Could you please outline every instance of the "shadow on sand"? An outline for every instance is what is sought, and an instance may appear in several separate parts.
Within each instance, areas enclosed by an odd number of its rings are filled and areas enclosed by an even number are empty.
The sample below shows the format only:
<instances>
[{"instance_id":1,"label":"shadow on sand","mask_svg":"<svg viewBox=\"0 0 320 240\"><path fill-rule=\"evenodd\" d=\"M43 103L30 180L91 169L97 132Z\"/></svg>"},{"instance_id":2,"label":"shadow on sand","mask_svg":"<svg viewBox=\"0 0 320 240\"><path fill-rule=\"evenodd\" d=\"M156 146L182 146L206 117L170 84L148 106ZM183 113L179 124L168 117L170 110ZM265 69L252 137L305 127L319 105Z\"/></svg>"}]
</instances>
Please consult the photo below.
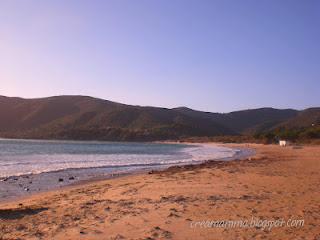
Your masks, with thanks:
<instances>
[{"instance_id":1,"label":"shadow on sand","mask_svg":"<svg viewBox=\"0 0 320 240\"><path fill-rule=\"evenodd\" d=\"M25 216L34 215L40 213L40 212L48 210L48 208L17 208L15 209L0 209L0 219L7 220L11 220L20 219L24 217Z\"/></svg>"}]
</instances>

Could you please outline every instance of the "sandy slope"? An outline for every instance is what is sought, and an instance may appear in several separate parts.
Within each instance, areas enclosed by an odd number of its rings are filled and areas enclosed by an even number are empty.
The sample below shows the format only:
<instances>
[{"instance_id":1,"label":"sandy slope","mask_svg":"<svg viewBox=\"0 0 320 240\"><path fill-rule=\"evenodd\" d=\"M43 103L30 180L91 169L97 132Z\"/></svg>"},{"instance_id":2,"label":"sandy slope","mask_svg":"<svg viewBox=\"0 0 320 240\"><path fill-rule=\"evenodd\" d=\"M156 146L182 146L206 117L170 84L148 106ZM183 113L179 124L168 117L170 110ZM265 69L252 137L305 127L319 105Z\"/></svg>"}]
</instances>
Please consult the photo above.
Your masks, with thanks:
<instances>
[{"instance_id":1,"label":"sandy slope","mask_svg":"<svg viewBox=\"0 0 320 240\"><path fill-rule=\"evenodd\" d=\"M172 168L164 172L131 176L115 179L96 182L59 191L40 194L24 200L0 205L0 239L136 239L320 239L320 146L306 146L298 149L290 147L282 148L277 146L249 145L257 150L257 156L250 160L236 161L225 163L209 163L194 167ZM270 230L259 227L251 228L205 228L197 225L196 221L211 220L251 220L252 216L264 220L304 220L304 227L275 227Z\"/></svg>"}]
</instances>

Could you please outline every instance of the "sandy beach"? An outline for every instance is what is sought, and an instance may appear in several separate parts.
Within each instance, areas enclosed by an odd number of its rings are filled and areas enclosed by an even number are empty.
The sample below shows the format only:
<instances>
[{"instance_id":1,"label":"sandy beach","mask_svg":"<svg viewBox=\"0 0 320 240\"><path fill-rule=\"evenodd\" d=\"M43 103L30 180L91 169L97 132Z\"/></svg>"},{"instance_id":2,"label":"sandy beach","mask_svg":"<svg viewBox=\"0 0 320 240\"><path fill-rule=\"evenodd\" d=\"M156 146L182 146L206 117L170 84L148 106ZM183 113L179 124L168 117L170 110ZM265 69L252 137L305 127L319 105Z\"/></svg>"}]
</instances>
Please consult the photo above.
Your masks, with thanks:
<instances>
[{"instance_id":1,"label":"sandy beach","mask_svg":"<svg viewBox=\"0 0 320 240\"><path fill-rule=\"evenodd\" d=\"M96 151L96 155L81 154L76 156L73 154L59 155L41 152L41 149L48 147L48 142L42 143L36 140L37 147L32 149L33 152L40 152L40 155L28 155L28 153L19 153L11 157L9 151L17 148L15 142L1 152L4 156L0 156L0 203L6 201L29 196L39 193L55 190L59 190L67 186L73 185L77 185L98 180L103 180L141 173L147 173L153 170L161 170L166 169L172 166L192 164L198 164L209 160L214 160L229 161L237 159L244 159L255 154L254 150L247 148L227 148L211 144L199 143L194 144L190 143L166 142L155 142L147 144L135 144L134 147L138 152L149 151L150 155L123 154L124 149L128 148L129 143L124 144L118 143L106 143L98 142L94 143L82 142L75 142L71 143L72 146L76 146L77 149L72 151L83 151L88 146L97 147ZM108 148L117 147L123 149L117 154L106 154L102 156L98 154L102 147ZM49 144L50 148L54 148L58 145L68 149L70 142L51 141L52 145ZM18 148L29 148L36 141L21 141L20 140ZM163 149L160 155L154 154L158 147ZM24 156L22 160L20 156ZM153 160L150 164L150 159Z\"/></svg>"},{"instance_id":2,"label":"sandy beach","mask_svg":"<svg viewBox=\"0 0 320 240\"><path fill-rule=\"evenodd\" d=\"M165 170L85 183L58 190L35 194L29 197L0 204L0 239L167 239L320 239L320 194L319 190L320 178L320 146L287 147L283 148L275 145L259 145L251 144L248 146L256 151L256 155L248 159L225 162L209 162L194 166L174 167ZM252 225L222 225L227 222L248 221ZM223 145L233 147L249 147L241 145Z\"/></svg>"},{"instance_id":3,"label":"sandy beach","mask_svg":"<svg viewBox=\"0 0 320 240\"><path fill-rule=\"evenodd\" d=\"M256 239L285 240L320 240L320 43L320 1L279 1L275 0L261 1L195 1L134 1L130 0L82 1L20 1L0 0L0 233L0 240L248 240Z\"/></svg>"}]
</instances>

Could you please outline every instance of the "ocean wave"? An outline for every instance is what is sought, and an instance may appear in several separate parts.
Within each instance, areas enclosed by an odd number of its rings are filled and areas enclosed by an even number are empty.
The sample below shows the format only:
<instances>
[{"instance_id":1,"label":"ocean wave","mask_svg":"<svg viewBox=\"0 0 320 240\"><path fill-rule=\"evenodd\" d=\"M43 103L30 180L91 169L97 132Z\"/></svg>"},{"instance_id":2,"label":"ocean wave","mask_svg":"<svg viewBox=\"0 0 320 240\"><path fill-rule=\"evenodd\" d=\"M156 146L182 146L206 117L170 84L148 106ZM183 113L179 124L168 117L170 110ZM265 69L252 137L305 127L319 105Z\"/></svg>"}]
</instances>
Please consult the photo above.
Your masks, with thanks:
<instances>
[{"instance_id":1,"label":"ocean wave","mask_svg":"<svg viewBox=\"0 0 320 240\"><path fill-rule=\"evenodd\" d=\"M82 154L72 154L68 153L62 154L61 153L57 154L34 154L22 155L18 153L15 155L0 155L0 177L16 176L21 175L57 171L67 169L96 168L104 167L107 168L139 168L156 166L177 165L182 164L195 163L207 160L218 160L232 158L237 152L237 150L223 147L218 147L210 144L196 145L187 145L183 147L179 146L170 146L170 151L163 147L164 144L158 146L164 148L164 151L159 154L152 154L152 147L141 145L140 149L147 148L142 152L149 152L146 154L124 154L125 145L121 147L121 152L114 154L84 154L82 149ZM159 148L155 152L159 153ZM35 148L33 152L37 152Z\"/></svg>"}]
</instances>

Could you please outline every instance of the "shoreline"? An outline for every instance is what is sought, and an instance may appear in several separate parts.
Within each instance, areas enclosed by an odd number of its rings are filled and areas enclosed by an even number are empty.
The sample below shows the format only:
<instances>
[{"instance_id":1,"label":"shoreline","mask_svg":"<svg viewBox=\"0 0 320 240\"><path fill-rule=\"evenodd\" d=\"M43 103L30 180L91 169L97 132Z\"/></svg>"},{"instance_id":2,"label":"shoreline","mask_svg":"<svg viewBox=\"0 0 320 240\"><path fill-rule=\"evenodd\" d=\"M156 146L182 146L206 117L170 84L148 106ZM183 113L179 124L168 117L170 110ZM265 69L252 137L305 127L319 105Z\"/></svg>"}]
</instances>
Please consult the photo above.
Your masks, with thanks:
<instances>
[{"instance_id":1,"label":"shoreline","mask_svg":"<svg viewBox=\"0 0 320 240\"><path fill-rule=\"evenodd\" d=\"M125 176L130 176L140 174L144 174L150 171L154 171L165 170L170 168L179 166L200 165L205 162L210 161L218 162L219 161L235 161L241 159L250 157L255 154L253 150L248 148L239 149L239 148L227 146L231 149L238 150L232 157L221 158L212 160L208 159L203 161L174 164L165 164L159 165L159 164L144 166L135 166L138 168L130 167L112 167L104 166L100 167L78 168L65 169L35 174L27 174L2 178L0 182L0 203L6 203L19 200L30 197L34 195L54 191L58 191L75 186L80 186L83 184L117 178ZM199 145L203 146L210 145L225 147L225 144L207 143L190 143L190 145ZM164 142L167 144L180 144L175 142Z\"/></svg>"},{"instance_id":2,"label":"shoreline","mask_svg":"<svg viewBox=\"0 0 320 240\"><path fill-rule=\"evenodd\" d=\"M252 157L237 161L207 161L198 165L175 166L163 170L86 183L53 191L33 195L27 198L0 204L0 237L7 239L33 239L37 238L63 240L82 239L191 239L313 239L320 237L318 227L320 223L319 201L320 195L318 191L320 168L320 146L280 147L276 145L268 145L250 144L250 148L255 149L256 154ZM251 218L265 220L283 219L287 221L291 219L303 220L304 225L300 226L265 228L260 227L248 228L213 228L193 227L196 223L206 220L246 220ZM247 148L242 144L227 144L228 147Z\"/></svg>"}]
</instances>

